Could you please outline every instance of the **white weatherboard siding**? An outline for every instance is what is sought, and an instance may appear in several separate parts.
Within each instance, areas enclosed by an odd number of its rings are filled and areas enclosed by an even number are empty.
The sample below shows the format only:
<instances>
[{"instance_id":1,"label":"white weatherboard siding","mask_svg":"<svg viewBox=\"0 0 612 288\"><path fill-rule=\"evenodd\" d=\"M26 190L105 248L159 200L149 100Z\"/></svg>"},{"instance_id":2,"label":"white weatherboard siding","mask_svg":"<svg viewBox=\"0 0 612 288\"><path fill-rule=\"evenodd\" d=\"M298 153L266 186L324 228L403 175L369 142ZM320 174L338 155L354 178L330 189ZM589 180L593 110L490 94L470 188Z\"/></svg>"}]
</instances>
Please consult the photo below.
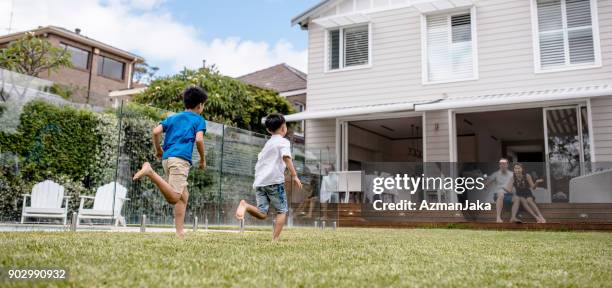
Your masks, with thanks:
<instances>
[{"instance_id":1,"label":"white weatherboard siding","mask_svg":"<svg viewBox=\"0 0 612 288\"><path fill-rule=\"evenodd\" d=\"M593 141L595 148L595 158L597 162L612 162L612 96L608 97L604 97L596 98L591 100L593 129Z\"/></svg>"},{"instance_id":2,"label":"white weatherboard siding","mask_svg":"<svg viewBox=\"0 0 612 288\"><path fill-rule=\"evenodd\" d=\"M308 150L314 152L315 154L318 150L322 150L324 154L329 148L329 153L334 154L336 145L336 134L335 126L336 124L335 119L324 119L320 120L306 120L306 128L305 130L308 136L305 139L305 143Z\"/></svg>"},{"instance_id":3,"label":"white weatherboard siding","mask_svg":"<svg viewBox=\"0 0 612 288\"><path fill-rule=\"evenodd\" d=\"M498 93L561 87L584 86L588 84L598 84L609 82L612 72L612 45L612 0L599 1L600 38L604 65L600 68L536 74L534 68L531 18L529 1L486 0L478 2L476 9L478 45L479 80L427 85L421 84L421 42L420 15L415 9L410 7L371 13L372 29L372 68L324 73L324 29L313 23L309 26L309 50L308 107L314 110L346 106L350 100L351 106L379 103L442 98L444 92L454 96Z\"/></svg>"},{"instance_id":4,"label":"white weatherboard siding","mask_svg":"<svg viewBox=\"0 0 612 288\"><path fill-rule=\"evenodd\" d=\"M426 161L431 162L450 162L449 141L449 133L448 112L444 110L442 111L434 111L426 112L425 117L426 121L425 125L426 131L425 148L426 146L425 157Z\"/></svg>"},{"instance_id":5,"label":"white weatherboard siding","mask_svg":"<svg viewBox=\"0 0 612 288\"><path fill-rule=\"evenodd\" d=\"M475 11L478 59L478 80L423 85L421 74L421 14L414 8L408 7L369 13L372 30L372 42L371 67L357 70L324 73L325 28L313 23L309 24L308 106L311 111L341 107L418 100L432 100L444 97L445 93L450 96L465 96L590 85L609 83L612 78L612 0L598 0L599 32L603 66L596 68L549 73L534 73L533 45L530 1L485 0L477 2ZM335 143L335 126L329 121L308 121L311 128L306 131L307 143L317 144L313 147ZM427 161L448 160L448 143L448 138L431 133L429 112L426 116L427 137L437 137L426 141L428 153ZM612 147L601 142L597 148L612 156ZM447 123L441 123L437 134L444 133ZM331 139L323 140L323 135L330 135ZM599 131L605 131L612 128L600 128Z\"/></svg>"}]
</instances>

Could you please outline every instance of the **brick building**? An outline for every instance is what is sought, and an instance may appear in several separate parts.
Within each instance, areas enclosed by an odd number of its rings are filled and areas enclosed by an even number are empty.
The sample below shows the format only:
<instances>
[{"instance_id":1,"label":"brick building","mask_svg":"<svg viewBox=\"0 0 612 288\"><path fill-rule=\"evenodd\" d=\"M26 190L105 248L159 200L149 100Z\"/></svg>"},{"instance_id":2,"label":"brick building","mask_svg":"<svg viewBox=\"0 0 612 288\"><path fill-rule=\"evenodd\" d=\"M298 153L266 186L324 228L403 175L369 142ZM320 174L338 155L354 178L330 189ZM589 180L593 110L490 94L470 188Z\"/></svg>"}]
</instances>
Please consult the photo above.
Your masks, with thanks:
<instances>
[{"instance_id":1,"label":"brick building","mask_svg":"<svg viewBox=\"0 0 612 288\"><path fill-rule=\"evenodd\" d=\"M143 58L131 53L82 35L80 29L73 31L54 26L45 26L33 30L14 33L0 36L0 48L20 38L27 32L33 33L37 36L45 38L55 46L63 48L70 52L72 60L73 68L64 68L52 73L43 72L38 77L52 81L72 91L71 101L99 106L108 106L112 104L108 95L110 91L129 89L133 87L132 78L135 64L144 62Z\"/></svg>"}]
</instances>

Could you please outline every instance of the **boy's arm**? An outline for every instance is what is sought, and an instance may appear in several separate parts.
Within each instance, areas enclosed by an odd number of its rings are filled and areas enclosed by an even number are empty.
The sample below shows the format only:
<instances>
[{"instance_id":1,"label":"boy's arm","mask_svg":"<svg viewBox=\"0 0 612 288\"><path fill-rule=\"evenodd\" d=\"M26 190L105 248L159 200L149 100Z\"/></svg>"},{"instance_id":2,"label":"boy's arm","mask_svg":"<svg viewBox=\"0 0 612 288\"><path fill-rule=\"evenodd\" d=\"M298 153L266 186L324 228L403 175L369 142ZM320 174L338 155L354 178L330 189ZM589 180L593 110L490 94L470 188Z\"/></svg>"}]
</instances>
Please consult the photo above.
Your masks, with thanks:
<instances>
[{"instance_id":1,"label":"boy's arm","mask_svg":"<svg viewBox=\"0 0 612 288\"><path fill-rule=\"evenodd\" d=\"M205 147L204 140L204 135L203 131L198 131L196 134L196 145L198 152L200 156L199 167L201 169L206 169Z\"/></svg>"},{"instance_id":2,"label":"boy's arm","mask_svg":"<svg viewBox=\"0 0 612 288\"><path fill-rule=\"evenodd\" d=\"M291 175L292 181L297 185L300 190L302 187L301 181L300 181L296 171L294 167L292 162L292 158L289 156L283 156L283 160L286 166L289 170Z\"/></svg>"},{"instance_id":3,"label":"boy's arm","mask_svg":"<svg viewBox=\"0 0 612 288\"><path fill-rule=\"evenodd\" d=\"M161 141L161 136L163 132L163 125L159 125L154 128L152 133L153 137L153 142L156 152L156 158L161 159L163 155L163 150L160 143Z\"/></svg>"}]
</instances>

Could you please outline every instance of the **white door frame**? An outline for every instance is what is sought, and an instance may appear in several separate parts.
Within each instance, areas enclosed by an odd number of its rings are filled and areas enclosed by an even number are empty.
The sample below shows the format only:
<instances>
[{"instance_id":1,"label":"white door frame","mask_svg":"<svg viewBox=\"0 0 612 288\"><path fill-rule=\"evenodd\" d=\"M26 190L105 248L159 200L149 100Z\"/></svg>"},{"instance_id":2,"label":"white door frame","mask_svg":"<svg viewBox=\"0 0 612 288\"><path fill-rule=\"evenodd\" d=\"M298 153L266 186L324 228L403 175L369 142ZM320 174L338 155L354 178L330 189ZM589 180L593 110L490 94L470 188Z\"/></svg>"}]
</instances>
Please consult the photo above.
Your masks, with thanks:
<instances>
[{"instance_id":1,"label":"white door frame","mask_svg":"<svg viewBox=\"0 0 612 288\"><path fill-rule=\"evenodd\" d=\"M582 130L582 124L580 124L582 120L580 108L586 106L587 110L588 125L590 148L591 158L591 162L595 162L595 152L592 116L592 112L590 98L579 99L541 102L540 102L493 106L453 109L449 109L449 146L451 162L458 159L456 124L456 114L484 112L492 112L496 111L538 108L542 109L544 125L543 136L545 140L545 163L549 163L548 158L548 145L546 119L545 113L547 109L566 107L576 107L578 114L580 143L583 143ZM581 153L580 157L581 161L581 169L584 162L584 146L580 145ZM550 179L548 164L546 166L546 173L547 179ZM550 192L550 181L547 181L547 188Z\"/></svg>"},{"instance_id":2,"label":"white door frame","mask_svg":"<svg viewBox=\"0 0 612 288\"><path fill-rule=\"evenodd\" d=\"M423 135L422 142L423 152L422 150L423 157L423 161L425 161L426 149L425 142L425 112L406 111L408 112L383 113L379 114L372 114L351 116L336 118L336 145L339 149L339 151L336 155L336 163L337 171L348 171L348 122L357 121L386 119L414 117L421 117L422 121L422 131Z\"/></svg>"},{"instance_id":3,"label":"white door frame","mask_svg":"<svg viewBox=\"0 0 612 288\"><path fill-rule=\"evenodd\" d=\"M579 140L579 153L580 175L583 175L585 173L585 169L584 162L585 164L584 153L584 141L582 127L582 116L581 111L582 107L587 107L587 114L590 114L588 107L588 103L580 103L582 104L569 105L543 108L544 133L545 145L545 159L547 179L547 187L548 191L551 191L551 198L552 196L550 176L550 168L549 166L550 162L549 155L548 136L547 113L548 111L568 109L574 109L576 112L576 127ZM589 126L589 142L591 142L592 136L591 128Z\"/></svg>"},{"instance_id":4,"label":"white door frame","mask_svg":"<svg viewBox=\"0 0 612 288\"><path fill-rule=\"evenodd\" d=\"M579 105L587 105L587 109L588 119L592 118L592 112L589 104L590 102L588 98L580 99L555 101L539 102L515 104L491 106L449 109L449 135L450 133L449 146L451 161L458 159L457 139L456 130L456 115L459 114L485 112L491 112L509 110L537 108L545 109L551 107ZM592 121L589 121L588 126L590 135L591 149L591 158L594 163L595 149L593 145L593 132ZM452 115L450 115L450 111L452 111Z\"/></svg>"}]
</instances>

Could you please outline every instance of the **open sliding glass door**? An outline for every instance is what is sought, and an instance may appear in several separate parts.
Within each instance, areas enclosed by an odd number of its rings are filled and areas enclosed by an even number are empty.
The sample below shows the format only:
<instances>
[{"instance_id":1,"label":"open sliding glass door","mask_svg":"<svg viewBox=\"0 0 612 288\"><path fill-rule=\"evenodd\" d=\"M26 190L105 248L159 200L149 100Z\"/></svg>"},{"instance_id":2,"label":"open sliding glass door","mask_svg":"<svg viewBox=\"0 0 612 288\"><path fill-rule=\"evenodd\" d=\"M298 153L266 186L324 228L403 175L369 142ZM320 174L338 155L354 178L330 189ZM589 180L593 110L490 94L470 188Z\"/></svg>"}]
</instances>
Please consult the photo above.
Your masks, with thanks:
<instances>
[{"instance_id":1,"label":"open sliding glass door","mask_svg":"<svg viewBox=\"0 0 612 288\"><path fill-rule=\"evenodd\" d=\"M552 202L569 202L569 180L586 172L585 164L590 161L589 137L586 106L580 105L568 106L549 108L543 110L544 120L547 177L546 181Z\"/></svg>"},{"instance_id":2,"label":"open sliding glass door","mask_svg":"<svg viewBox=\"0 0 612 288\"><path fill-rule=\"evenodd\" d=\"M336 145L339 150L337 154L337 171L348 171L348 121L339 121L337 127L338 131L336 135L338 139L337 140Z\"/></svg>"}]
</instances>

